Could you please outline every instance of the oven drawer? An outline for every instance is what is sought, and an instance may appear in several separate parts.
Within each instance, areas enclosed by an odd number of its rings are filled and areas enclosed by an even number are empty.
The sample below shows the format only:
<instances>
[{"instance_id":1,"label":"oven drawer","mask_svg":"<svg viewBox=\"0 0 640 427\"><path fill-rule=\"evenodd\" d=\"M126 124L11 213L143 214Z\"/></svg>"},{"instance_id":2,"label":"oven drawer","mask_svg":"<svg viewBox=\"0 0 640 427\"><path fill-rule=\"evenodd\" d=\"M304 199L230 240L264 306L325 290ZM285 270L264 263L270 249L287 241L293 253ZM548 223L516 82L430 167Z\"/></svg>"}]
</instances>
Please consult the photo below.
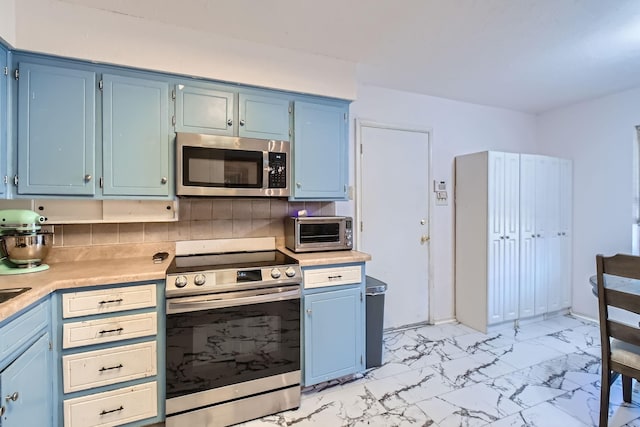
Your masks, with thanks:
<instances>
[{"instance_id":1,"label":"oven drawer","mask_svg":"<svg viewBox=\"0 0 640 427\"><path fill-rule=\"evenodd\" d=\"M133 386L67 400L64 401L64 427L92 427L120 425L139 420L157 416L157 385L154 381Z\"/></svg>"},{"instance_id":2,"label":"oven drawer","mask_svg":"<svg viewBox=\"0 0 640 427\"><path fill-rule=\"evenodd\" d=\"M153 335L157 334L157 314L153 312L140 314L113 317L95 320L67 323L63 325L63 348L70 348L116 341Z\"/></svg>"},{"instance_id":3,"label":"oven drawer","mask_svg":"<svg viewBox=\"0 0 640 427\"><path fill-rule=\"evenodd\" d=\"M122 311L156 306L156 284L148 284L150 285L122 287L79 292L63 294L62 298L63 312L63 318L70 318L89 315Z\"/></svg>"},{"instance_id":4,"label":"oven drawer","mask_svg":"<svg viewBox=\"0 0 640 427\"><path fill-rule=\"evenodd\" d=\"M362 282L362 269L360 265L355 266L336 267L307 270L303 272L303 281L305 289L309 289L350 284L356 284Z\"/></svg>"},{"instance_id":5,"label":"oven drawer","mask_svg":"<svg viewBox=\"0 0 640 427\"><path fill-rule=\"evenodd\" d=\"M101 350L63 356L63 381L65 393L73 392L120 382L152 376L157 374L156 353L156 341L110 348Z\"/></svg>"}]
</instances>

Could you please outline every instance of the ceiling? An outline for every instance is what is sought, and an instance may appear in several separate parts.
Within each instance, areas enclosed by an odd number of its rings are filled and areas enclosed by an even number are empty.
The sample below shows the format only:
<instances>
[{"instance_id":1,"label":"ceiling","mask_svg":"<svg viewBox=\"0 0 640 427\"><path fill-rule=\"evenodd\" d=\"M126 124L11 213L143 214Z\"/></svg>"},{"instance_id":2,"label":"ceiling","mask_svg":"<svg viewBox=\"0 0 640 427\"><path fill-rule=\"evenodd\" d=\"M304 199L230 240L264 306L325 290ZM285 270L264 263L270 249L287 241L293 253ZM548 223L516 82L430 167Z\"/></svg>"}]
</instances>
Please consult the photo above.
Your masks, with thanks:
<instances>
[{"instance_id":1,"label":"ceiling","mask_svg":"<svg viewBox=\"0 0 640 427\"><path fill-rule=\"evenodd\" d=\"M640 85L640 0L274 0L183 0L179 1L161 0L61 0L67 2L188 28L201 32L345 60L357 64L357 79L362 83L533 113L537 113Z\"/></svg>"}]
</instances>

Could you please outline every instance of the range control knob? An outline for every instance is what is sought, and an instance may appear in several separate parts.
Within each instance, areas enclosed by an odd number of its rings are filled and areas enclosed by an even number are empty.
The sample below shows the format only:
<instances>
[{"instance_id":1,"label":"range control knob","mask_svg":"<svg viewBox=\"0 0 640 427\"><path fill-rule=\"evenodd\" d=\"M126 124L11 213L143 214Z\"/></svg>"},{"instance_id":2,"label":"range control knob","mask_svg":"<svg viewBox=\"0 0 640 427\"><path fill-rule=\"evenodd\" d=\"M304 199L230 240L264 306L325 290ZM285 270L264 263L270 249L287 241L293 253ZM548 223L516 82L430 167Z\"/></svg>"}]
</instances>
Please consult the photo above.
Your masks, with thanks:
<instances>
[{"instance_id":1,"label":"range control knob","mask_svg":"<svg viewBox=\"0 0 640 427\"><path fill-rule=\"evenodd\" d=\"M275 268L273 268L270 273L272 278L277 279L280 277L281 277L281 273L279 269Z\"/></svg>"},{"instance_id":2,"label":"range control knob","mask_svg":"<svg viewBox=\"0 0 640 427\"><path fill-rule=\"evenodd\" d=\"M186 286L188 282L186 277L184 276L177 276L175 280L175 286L178 288L182 288Z\"/></svg>"},{"instance_id":3,"label":"range control knob","mask_svg":"<svg viewBox=\"0 0 640 427\"><path fill-rule=\"evenodd\" d=\"M194 281L195 285L200 286L204 285L206 281L206 276L202 274L198 274L194 277Z\"/></svg>"},{"instance_id":4,"label":"range control knob","mask_svg":"<svg viewBox=\"0 0 640 427\"><path fill-rule=\"evenodd\" d=\"M289 277L294 277L296 273L295 269L291 267L288 267L285 271L286 276Z\"/></svg>"}]
</instances>

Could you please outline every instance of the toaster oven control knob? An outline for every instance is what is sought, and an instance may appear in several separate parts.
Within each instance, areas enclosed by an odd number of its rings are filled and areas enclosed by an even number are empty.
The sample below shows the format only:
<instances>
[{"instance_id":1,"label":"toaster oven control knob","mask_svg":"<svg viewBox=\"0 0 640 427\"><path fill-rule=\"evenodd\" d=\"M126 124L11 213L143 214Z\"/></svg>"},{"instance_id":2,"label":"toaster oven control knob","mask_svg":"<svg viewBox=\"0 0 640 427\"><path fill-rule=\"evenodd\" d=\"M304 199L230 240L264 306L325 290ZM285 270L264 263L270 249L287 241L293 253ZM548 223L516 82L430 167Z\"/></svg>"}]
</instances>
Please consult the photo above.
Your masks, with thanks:
<instances>
[{"instance_id":1,"label":"toaster oven control knob","mask_svg":"<svg viewBox=\"0 0 640 427\"><path fill-rule=\"evenodd\" d=\"M204 285L206 281L206 279L205 275L201 274L197 274L194 278L194 281L195 285L200 286Z\"/></svg>"},{"instance_id":2,"label":"toaster oven control knob","mask_svg":"<svg viewBox=\"0 0 640 427\"><path fill-rule=\"evenodd\" d=\"M286 276L289 277L294 277L296 273L295 269L291 268L293 267L288 267L285 271Z\"/></svg>"},{"instance_id":3,"label":"toaster oven control knob","mask_svg":"<svg viewBox=\"0 0 640 427\"><path fill-rule=\"evenodd\" d=\"M175 286L178 288L182 288L186 286L187 284L187 278L184 276L177 276L175 280Z\"/></svg>"},{"instance_id":4,"label":"toaster oven control knob","mask_svg":"<svg viewBox=\"0 0 640 427\"><path fill-rule=\"evenodd\" d=\"M281 276L281 273L279 269L275 268L273 268L270 273L272 278L277 279Z\"/></svg>"}]
</instances>

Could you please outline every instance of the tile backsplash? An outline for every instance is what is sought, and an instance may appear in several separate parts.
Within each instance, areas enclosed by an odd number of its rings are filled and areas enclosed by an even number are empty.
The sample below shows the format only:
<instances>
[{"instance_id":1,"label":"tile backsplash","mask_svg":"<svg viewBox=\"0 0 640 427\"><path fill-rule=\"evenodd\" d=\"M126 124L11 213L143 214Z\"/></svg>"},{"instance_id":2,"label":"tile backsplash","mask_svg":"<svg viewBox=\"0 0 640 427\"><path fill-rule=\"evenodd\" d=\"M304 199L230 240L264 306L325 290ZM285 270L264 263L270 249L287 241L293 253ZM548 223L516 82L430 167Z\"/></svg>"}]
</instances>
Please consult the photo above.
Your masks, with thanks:
<instances>
[{"instance_id":1,"label":"tile backsplash","mask_svg":"<svg viewBox=\"0 0 640 427\"><path fill-rule=\"evenodd\" d=\"M335 202L289 202L285 199L267 198L246 199L242 198L181 198L179 202L179 220L175 222L121 223L71 224L44 226L54 232L54 245L67 247L127 243L138 243L206 239L275 236L278 243L283 243L284 233L283 219L303 209L310 215L335 215Z\"/></svg>"}]
</instances>

